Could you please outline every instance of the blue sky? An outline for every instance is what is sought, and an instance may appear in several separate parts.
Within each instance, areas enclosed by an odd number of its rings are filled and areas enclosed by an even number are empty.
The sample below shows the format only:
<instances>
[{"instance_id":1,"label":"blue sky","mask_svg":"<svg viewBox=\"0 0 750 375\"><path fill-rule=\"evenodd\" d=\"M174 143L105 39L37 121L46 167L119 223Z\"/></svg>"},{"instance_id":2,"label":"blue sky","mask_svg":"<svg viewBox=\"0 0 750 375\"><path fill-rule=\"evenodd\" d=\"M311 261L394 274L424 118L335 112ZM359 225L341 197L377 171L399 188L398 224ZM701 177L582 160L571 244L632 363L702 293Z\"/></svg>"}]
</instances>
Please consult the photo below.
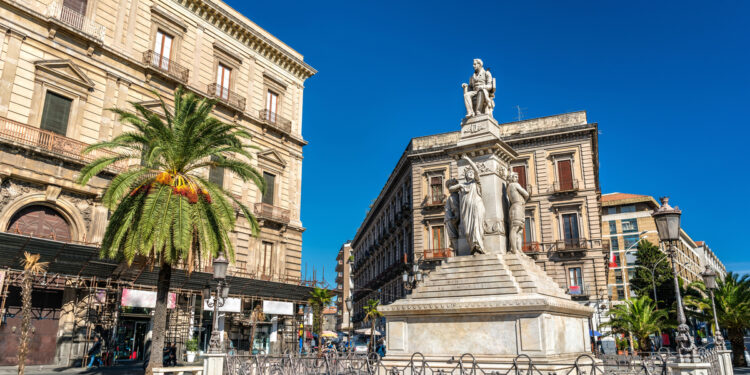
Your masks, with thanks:
<instances>
[{"instance_id":1,"label":"blue sky","mask_svg":"<svg viewBox=\"0 0 750 375\"><path fill-rule=\"evenodd\" d=\"M341 244L352 237L411 137L457 130L464 112L460 84L470 77L472 58L481 57L498 80L495 116L501 123L516 120L518 105L526 119L586 109L589 121L599 123L600 179L603 191L667 196L683 210L683 228L696 240L706 240L730 270L750 273L749 249L744 242L745 194L750 186L747 168L750 85L750 33L747 25L750 1L683 1L675 2L631 1L518 1L512 2L304 1L246 2L228 0L229 4L298 51L320 72L305 83L303 135L310 143L304 149L302 216L304 227L303 256L308 272L325 267L326 279L333 284L334 258Z\"/></svg>"}]
</instances>

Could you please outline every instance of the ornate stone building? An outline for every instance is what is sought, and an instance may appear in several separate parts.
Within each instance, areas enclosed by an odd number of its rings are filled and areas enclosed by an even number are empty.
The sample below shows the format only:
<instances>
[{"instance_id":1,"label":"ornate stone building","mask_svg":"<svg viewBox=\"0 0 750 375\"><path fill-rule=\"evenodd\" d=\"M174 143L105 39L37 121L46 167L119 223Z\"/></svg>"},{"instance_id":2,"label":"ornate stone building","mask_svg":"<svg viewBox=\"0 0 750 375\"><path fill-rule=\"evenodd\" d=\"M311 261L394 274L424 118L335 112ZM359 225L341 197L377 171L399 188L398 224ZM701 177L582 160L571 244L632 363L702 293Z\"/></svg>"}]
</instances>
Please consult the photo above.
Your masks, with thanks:
<instances>
[{"instance_id":1,"label":"ornate stone building","mask_svg":"<svg viewBox=\"0 0 750 375\"><path fill-rule=\"evenodd\" d=\"M611 301L620 301L636 296L630 289L630 280L635 276L636 270L635 262L638 242L644 239L655 245L660 245L655 222L651 215L659 207L659 203L651 196L625 193L610 193L602 195L602 222L604 238L608 238L611 245L611 251L608 276L608 294ZM677 246L676 267L678 276L689 282L702 280L700 274L708 264L723 278L726 274L725 267L711 249L702 241L695 241L681 228L681 239Z\"/></svg>"},{"instance_id":2,"label":"ornate stone building","mask_svg":"<svg viewBox=\"0 0 750 375\"><path fill-rule=\"evenodd\" d=\"M609 244L602 240L601 232L597 124L588 122L584 111L508 123L500 125L501 138L520 155L510 166L519 176L519 182L532 195L526 205L523 251L532 258L563 288L576 300L598 308L601 301L606 300L606 259ZM401 274L415 262L428 271L437 261L454 255L445 235L444 219L447 179L459 178L456 161L451 159L445 151L458 143L459 131L412 139L371 208L352 241L354 257L354 325L360 324L363 314L362 307L369 298L378 298L385 304L406 295Z\"/></svg>"},{"instance_id":3,"label":"ornate stone building","mask_svg":"<svg viewBox=\"0 0 750 375\"><path fill-rule=\"evenodd\" d=\"M130 130L107 109L115 107L129 109L131 102L139 103L159 113L156 94L170 101L175 87L182 86L194 93L219 100L213 114L224 121L239 123L254 135L253 144L260 147L251 163L264 175L270 189L263 195L253 186L222 170L205 170L206 177L220 184L253 209L262 226L259 238L252 238L247 223L240 220L231 236L236 248L236 263L229 268L231 276L294 284L300 283L301 244L303 228L300 217L302 150L307 143L302 136L302 113L304 81L317 72L303 60L303 56L221 1L185 0L5 0L0 2L0 218L0 231L62 242L96 246L101 240L109 213L99 203L105 185L120 169L116 166L101 173L85 187L74 182L81 167L104 153L81 154L86 145L106 140ZM2 264L1 267L17 268L18 264Z\"/></svg>"}]
</instances>

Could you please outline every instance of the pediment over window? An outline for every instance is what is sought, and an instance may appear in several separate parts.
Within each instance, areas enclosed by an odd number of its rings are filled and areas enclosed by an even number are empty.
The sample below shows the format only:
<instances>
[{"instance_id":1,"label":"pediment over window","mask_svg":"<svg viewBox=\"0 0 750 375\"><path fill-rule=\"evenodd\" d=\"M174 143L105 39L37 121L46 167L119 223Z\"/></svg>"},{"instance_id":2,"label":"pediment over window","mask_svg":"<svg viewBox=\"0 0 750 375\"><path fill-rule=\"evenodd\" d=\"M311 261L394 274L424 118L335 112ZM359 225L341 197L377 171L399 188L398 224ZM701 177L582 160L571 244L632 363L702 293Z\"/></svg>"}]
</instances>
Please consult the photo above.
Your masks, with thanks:
<instances>
[{"instance_id":1,"label":"pediment over window","mask_svg":"<svg viewBox=\"0 0 750 375\"><path fill-rule=\"evenodd\" d=\"M163 109L159 100L146 100L148 101L143 101L136 103L143 106L150 111L162 117L166 117ZM172 111L172 108L169 106L167 106L168 110Z\"/></svg>"},{"instance_id":2,"label":"pediment over window","mask_svg":"<svg viewBox=\"0 0 750 375\"><path fill-rule=\"evenodd\" d=\"M282 169L286 167L286 163L279 153L274 150L269 150L258 153L258 158L261 163L269 164L276 167Z\"/></svg>"},{"instance_id":3,"label":"pediment over window","mask_svg":"<svg viewBox=\"0 0 750 375\"><path fill-rule=\"evenodd\" d=\"M92 90L95 84L84 72L82 68L75 64L71 60L63 59L61 60L44 60L35 62L37 72L45 76L45 78L55 80L61 80L69 84L71 83L87 90Z\"/></svg>"}]
</instances>

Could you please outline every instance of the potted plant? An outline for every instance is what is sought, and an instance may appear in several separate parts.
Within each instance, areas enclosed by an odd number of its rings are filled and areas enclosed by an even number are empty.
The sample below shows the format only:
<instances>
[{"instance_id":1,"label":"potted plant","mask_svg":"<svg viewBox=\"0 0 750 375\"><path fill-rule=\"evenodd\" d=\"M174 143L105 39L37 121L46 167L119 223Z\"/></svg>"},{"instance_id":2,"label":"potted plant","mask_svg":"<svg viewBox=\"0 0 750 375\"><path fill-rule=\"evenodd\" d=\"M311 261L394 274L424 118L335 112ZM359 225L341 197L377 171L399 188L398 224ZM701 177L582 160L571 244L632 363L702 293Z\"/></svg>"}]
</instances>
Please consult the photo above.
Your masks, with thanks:
<instances>
[{"instance_id":1,"label":"potted plant","mask_svg":"<svg viewBox=\"0 0 750 375\"><path fill-rule=\"evenodd\" d=\"M627 342L625 339L621 338L617 338L616 340L617 354L619 355L623 355L627 347Z\"/></svg>"},{"instance_id":2,"label":"potted plant","mask_svg":"<svg viewBox=\"0 0 750 375\"><path fill-rule=\"evenodd\" d=\"M186 346L187 362L188 362L192 363L195 359L195 357L199 348L198 344L198 340L196 338L192 338L192 339L186 341Z\"/></svg>"}]
</instances>

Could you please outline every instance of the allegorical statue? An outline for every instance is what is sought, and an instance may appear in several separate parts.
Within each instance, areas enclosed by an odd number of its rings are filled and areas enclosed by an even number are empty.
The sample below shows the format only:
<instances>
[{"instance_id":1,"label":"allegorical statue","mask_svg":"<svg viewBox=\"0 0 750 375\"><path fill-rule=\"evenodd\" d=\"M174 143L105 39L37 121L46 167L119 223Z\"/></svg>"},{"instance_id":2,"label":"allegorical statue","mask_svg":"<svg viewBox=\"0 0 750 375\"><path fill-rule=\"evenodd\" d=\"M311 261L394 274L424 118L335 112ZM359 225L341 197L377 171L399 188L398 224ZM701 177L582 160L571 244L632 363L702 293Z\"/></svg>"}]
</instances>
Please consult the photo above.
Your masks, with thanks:
<instances>
[{"instance_id":1,"label":"allegorical statue","mask_svg":"<svg viewBox=\"0 0 750 375\"><path fill-rule=\"evenodd\" d=\"M483 68L483 63L481 59L474 59L473 65L474 69L474 73L470 79L468 84L464 83L462 85L464 93L464 97L467 114L467 118L472 117L478 114L485 114L492 115L494 107L495 81L489 71Z\"/></svg>"},{"instance_id":2,"label":"allegorical statue","mask_svg":"<svg viewBox=\"0 0 750 375\"><path fill-rule=\"evenodd\" d=\"M449 240L449 247L455 251L458 251L458 241L459 233L458 229L460 221L460 217L459 196L458 192L451 192L447 198L445 206L446 210L444 220L447 236ZM453 186L459 184L456 179L453 178L446 181L446 188L450 189Z\"/></svg>"},{"instance_id":3,"label":"allegorical statue","mask_svg":"<svg viewBox=\"0 0 750 375\"><path fill-rule=\"evenodd\" d=\"M469 163L469 167L464 168L464 182L458 182L448 187L451 193L457 192L459 199L459 225L458 227L459 233L464 235L469 246L470 253L484 253L484 244L483 246L485 208L482 198L482 194L478 168L466 155L462 158Z\"/></svg>"},{"instance_id":4,"label":"allegorical statue","mask_svg":"<svg viewBox=\"0 0 750 375\"><path fill-rule=\"evenodd\" d=\"M519 253L522 251L523 239L523 231L525 223L525 215L524 210L526 201L529 199L529 193L518 182L519 177L515 171L510 174L510 182L507 188L507 193L510 204L509 214L511 223L509 236L510 242L510 253Z\"/></svg>"}]
</instances>

